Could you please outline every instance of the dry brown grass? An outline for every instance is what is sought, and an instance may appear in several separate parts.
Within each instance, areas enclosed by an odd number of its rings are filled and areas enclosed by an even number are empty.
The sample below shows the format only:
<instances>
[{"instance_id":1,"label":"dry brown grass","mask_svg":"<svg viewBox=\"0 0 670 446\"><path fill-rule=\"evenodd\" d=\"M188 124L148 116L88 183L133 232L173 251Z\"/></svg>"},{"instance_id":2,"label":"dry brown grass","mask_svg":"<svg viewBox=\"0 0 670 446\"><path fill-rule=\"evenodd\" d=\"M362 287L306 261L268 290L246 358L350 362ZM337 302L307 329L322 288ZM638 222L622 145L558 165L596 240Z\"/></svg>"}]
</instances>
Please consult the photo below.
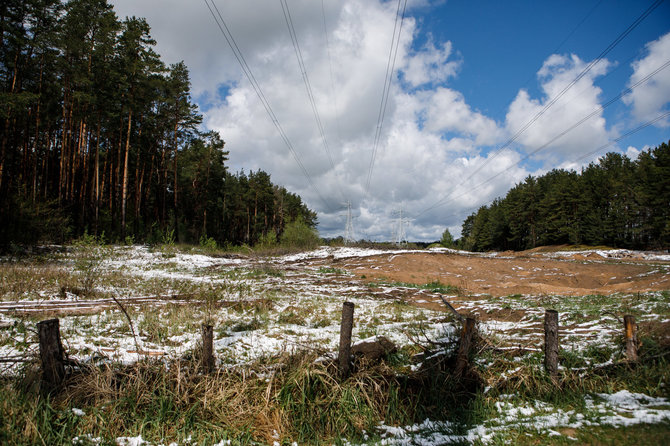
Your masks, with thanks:
<instances>
[{"instance_id":1,"label":"dry brown grass","mask_svg":"<svg viewBox=\"0 0 670 446\"><path fill-rule=\"evenodd\" d=\"M144 360L130 366L110 365L87 367L69 378L64 389L53 401L60 407L104 408L104 432L100 426L100 414L87 408L80 425L85 431L111 438L142 430L145 440L152 441L173 438L186 431L197 433L203 428L224 430L231 439L248 435L255 441L270 444L276 440L296 441L301 444L328 441L343 437L359 438L364 430L370 432L379 421L402 424L422 420L425 415L422 405L429 397L440 397L434 392L426 392L426 385L437 383L442 390L452 392L432 376L430 384L424 377L401 377L385 362L356 361L352 375L342 381L333 361L316 361L316 355L308 353L273 358L269 363L234 369L218 369L206 375L197 367L198 357L169 361ZM163 426L157 430L148 429L147 423Z\"/></svg>"}]
</instances>

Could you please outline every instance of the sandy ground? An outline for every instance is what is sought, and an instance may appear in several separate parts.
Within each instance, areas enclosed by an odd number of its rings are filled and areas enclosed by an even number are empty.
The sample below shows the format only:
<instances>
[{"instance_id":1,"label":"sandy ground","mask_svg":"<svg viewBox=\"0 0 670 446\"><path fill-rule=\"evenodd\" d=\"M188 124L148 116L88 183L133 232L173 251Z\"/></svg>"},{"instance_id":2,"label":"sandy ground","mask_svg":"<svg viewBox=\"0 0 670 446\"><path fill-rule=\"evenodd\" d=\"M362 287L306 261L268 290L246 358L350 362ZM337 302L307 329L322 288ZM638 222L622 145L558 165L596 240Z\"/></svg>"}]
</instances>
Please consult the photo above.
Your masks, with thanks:
<instances>
[{"instance_id":1,"label":"sandy ground","mask_svg":"<svg viewBox=\"0 0 670 446\"><path fill-rule=\"evenodd\" d=\"M621 254L601 254L593 252L566 254L554 259L552 253L527 251L518 253L500 253L494 256L443 252L388 254L366 257L317 260L327 265L346 270L369 282L383 281L422 284L438 281L444 284L458 287L462 294L486 294L494 296L521 294L583 295L656 291L670 289L670 260L647 260L641 255Z\"/></svg>"}]
</instances>

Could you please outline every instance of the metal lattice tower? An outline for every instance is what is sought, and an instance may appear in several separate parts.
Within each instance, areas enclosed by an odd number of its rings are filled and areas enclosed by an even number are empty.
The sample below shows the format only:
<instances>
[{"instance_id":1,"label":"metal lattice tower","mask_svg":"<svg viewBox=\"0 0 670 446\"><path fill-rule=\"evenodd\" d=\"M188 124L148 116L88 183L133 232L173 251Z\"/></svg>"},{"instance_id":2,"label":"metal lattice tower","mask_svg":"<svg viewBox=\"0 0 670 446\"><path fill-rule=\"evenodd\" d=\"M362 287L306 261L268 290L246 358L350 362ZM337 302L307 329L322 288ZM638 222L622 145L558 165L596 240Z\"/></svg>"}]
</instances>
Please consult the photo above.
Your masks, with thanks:
<instances>
[{"instance_id":1,"label":"metal lattice tower","mask_svg":"<svg viewBox=\"0 0 670 446\"><path fill-rule=\"evenodd\" d=\"M398 218L396 222L394 234L394 243L398 246L402 246L406 245L405 219L403 217L403 210L402 205L398 213Z\"/></svg>"},{"instance_id":2,"label":"metal lattice tower","mask_svg":"<svg viewBox=\"0 0 670 446\"><path fill-rule=\"evenodd\" d=\"M353 225L352 221L351 204L349 200L347 203L347 219L345 232L345 236L344 240L347 245L354 242Z\"/></svg>"}]
</instances>

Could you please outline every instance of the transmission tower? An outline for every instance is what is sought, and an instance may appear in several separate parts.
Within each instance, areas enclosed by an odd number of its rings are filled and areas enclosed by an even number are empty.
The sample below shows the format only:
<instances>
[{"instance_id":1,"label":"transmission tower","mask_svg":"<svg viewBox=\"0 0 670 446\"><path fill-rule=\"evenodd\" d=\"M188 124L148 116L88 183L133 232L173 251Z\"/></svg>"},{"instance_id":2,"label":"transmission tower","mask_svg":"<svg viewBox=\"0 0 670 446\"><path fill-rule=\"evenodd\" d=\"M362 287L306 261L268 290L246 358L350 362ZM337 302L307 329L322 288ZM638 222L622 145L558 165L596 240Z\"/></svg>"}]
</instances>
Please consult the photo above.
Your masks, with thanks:
<instances>
[{"instance_id":1,"label":"transmission tower","mask_svg":"<svg viewBox=\"0 0 670 446\"><path fill-rule=\"evenodd\" d=\"M347 219L346 223L345 236L344 240L346 245L353 243L354 241L353 227L352 220L351 205L350 201L347 201Z\"/></svg>"},{"instance_id":2,"label":"transmission tower","mask_svg":"<svg viewBox=\"0 0 670 446\"><path fill-rule=\"evenodd\" d=\"M398 216L396 221L394 233L394 243L398 246L402 246L406 245L406 239L405 224L407 219L403 217L403 210L402 205L398 212L393 213Z\"/></svg>"}]
</instances>

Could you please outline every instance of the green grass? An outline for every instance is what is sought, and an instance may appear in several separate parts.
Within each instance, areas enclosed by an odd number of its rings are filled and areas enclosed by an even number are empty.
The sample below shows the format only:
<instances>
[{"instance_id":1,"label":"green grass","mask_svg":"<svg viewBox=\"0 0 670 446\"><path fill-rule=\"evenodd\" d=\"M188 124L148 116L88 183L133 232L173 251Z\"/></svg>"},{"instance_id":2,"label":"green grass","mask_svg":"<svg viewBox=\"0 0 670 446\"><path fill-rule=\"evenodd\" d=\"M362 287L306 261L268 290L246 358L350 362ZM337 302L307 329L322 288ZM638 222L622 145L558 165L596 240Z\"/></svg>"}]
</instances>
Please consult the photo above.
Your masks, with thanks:
<instances>
[{"instance_id":1,"label":"green grass","mask_svg":"<svg viewBox=\"0 0 670 446\"><path fill-rule=\"evenodd\" d=\"M656 424L642 424L625 427L599 426L584 429L556 428L555 430L563 435L559 436L550 436L527 429L520 429L498 436L493 444L513 444L521 446L541 445L568 445L583 444L603 446L607 445L618 446L661 445L670 444L670 421Z\"/></svg>"},{"instance_id":2,"label":"green grass","mask_svg":"<svg viewBox=\"0 0 670 446\"><path fill-rule=\"evenodd\" d=\"M0 378L0 444L72 444L73 437L88 435L102 438L101 444L114 444L117 436L140 436L154 444L174 442L208 444L230 439L232 444L273 444L275 430L280 444L340 444L344 442L382 442L375 428L382 419L386 425L411 425L428 419L454 422L449 434L463 434L473 427L501 419L496 403L511 401L518 407L528 407L538 401L551 405L551 411L571 411L595 418L585 404L584 395L615 392L624 389L653 396L670 398L670 347L669 324L661 322L670 315L670 292L581 296L514 296L483 298L494 315L498 310L527 310L540 321L543 307L558 309L562 325L603 320L605 310L620 318L625 312L638 316L641 361L637 364L621 363L623 340L617 335L581 349L564 348L560 354L561 370L557 384L544 375L541 352L512 353L494 348L509 342L509 334L484 333L475 348L476 384L453 381L448 357L430 374L418 368L416 355L428 347L433 354L444 348L451 352L456 347L428 345L423 320L434 317L401 300L383 299L371 310L363 306L355 312L358 339L381 333L394 323L412 340L378 364L359 364L350 378L342 381L333 366L307 354L262 357L243 367L234 352L220 353L218 360L234 366L208 377L197 372L197 351L161 362L142 361L131 368L115 364L98 368L89 375L72 376L69 389L48 398L36 391L35 370L27 368L14 377ZM329 295L311 301L301 296L299 288L273 280L271 289L262 282L269 277L284 278L284 272L273 264L255 263L249 268L219 268L195 273L168 258L150 269L212 277L211 281L133 276L123 269L96 275L94 286L121 289L129 295L180 294L189 304L170 303L161 307L128 307L137 331L148 344L171 345L170 337L199 332L201 322L209 317L215 322L217 338L284 324L318 328L339 324L339 312L326 307ZM529 428L505 427L494 438L493 444L668 444L669 423L626 427L592 426L575 430L555 428L565 435L553 438ZM57 292L65 283L80 287L80 276L67 270L73 266L65 256L34 263L22 259L0 265L0 291L5 299L23 299L40 291ZM64 343L78 335L112 337L112 344L129 335L129 326L120 311L106 311L96 316L69 317L61 330ZM23 351L34 350L34 328L38 318L23 318L0 332L0 345L9 345ZM435 281L424 284L378 282L379 285L423 289L438 293L459 294L460 288ZM348 274L337 268L321 267L317 274ZM608 315L605 323L620 330L619 322ZM75 416L73 407L84 410L85 416ZM66 347L73 355L84 353ZM611 360L615 365L599 366Z\"/></svg>"},{"instance_id":3,"label":"green grass","mask_svg":"<svg viewBox=\"0 0 670 446\"><path fill-rule=\"evenodd\" d=\"M422 289L438 293L453 295L461 293L461 289L459 287L449 284L444 284L439 281L435 281L423 284L419 284L408 282L392 282L381 280L374 283L375 286L381 286L411 288Z\"/></svg>"},{"instance_id":4,"label":"green grass","mask_svg":"<svg viewBox=\"0 0 670 446\"><path fill-rule=\"evenodd\" d=\"M345 275L349 273L345 270L341 269L332 267L321 267L317 270L319 274L326 274Z\"/></svg>"},{"instance_id":5,"label":"green grass","mask_svg":"<svg viewBox=\"0 0 670 446\"><path fill-rule=\"evenodd\" d=\"M8 378L0 381L0 390L4 396L0 402L0 444L71 444L74 437L102 437L102 444L113 444L115 437L141 435L145 440L155 444L175 441L182 445L188 438L201 445L226 439L233 439L233 444L272 443L276 432L281 442L305 444L336 443L345 438L351 441L363 441L365 432L373 433L379 422L402 425L420 422L426 417L458 416L454 405L455 397L450 397L453 386L444 386L444 379L400 379L387 364L358 365L352 376L341 380L334 365L315 361L316 356L299 354L265 359L246 370L224 370L204 376L187 360L164 362L143 361L131 366L102 366L71 377L66 388L49 397L39 392L35 384L26 386L26 377ZM275 371L262 377L250 371L262 369L265 365ZM392 363L405 363L409 356L401 352L393 358ZM82 409L85 415L74 415L72 408Z\"/></svg>"}]
</instances>

